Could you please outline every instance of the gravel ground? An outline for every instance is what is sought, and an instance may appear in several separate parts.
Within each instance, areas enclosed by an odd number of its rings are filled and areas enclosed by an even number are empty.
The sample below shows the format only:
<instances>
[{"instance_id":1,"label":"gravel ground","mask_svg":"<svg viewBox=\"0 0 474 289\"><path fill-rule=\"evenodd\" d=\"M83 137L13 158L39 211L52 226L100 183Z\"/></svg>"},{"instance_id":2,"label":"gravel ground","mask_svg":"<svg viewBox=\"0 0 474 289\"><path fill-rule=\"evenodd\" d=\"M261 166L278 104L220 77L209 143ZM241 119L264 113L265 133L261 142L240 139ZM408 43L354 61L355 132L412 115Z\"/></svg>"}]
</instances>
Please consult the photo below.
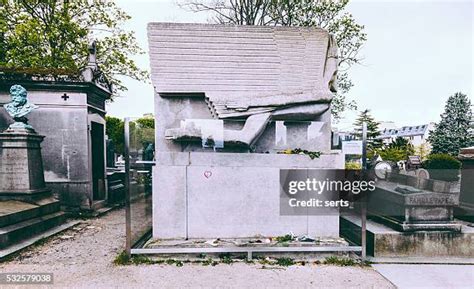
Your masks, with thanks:
<instances>
[{"instance_id":1,"label":"gravel ground","mask_svg":"<svg viewBox=\"0 0 474 289\"><path fill-rule=\"evenodd\" d=\"M111 212L99 218L89 220L50 239L43 244L37 245L6 262L0 264L0 272L5 273L30 272L45 273L50 272L54 273L54 288L217 288L343 288L396 288L371 267L344 267L321 265L293 266L281 268L263 269L261 264L234 263L230 265L226 264L220 264L216 266L205 266L198 264L186 264L182 267L162 264L150 265L137 265L117 266L113 264L114 258L123 250L124 236L124 209L119 209ZM48 288L48 286L36 286L30 288ZM1 288L14 288L11 286L0 285ZM17 288L29 288L23 284Z\"/></svg>"}]
</instances>

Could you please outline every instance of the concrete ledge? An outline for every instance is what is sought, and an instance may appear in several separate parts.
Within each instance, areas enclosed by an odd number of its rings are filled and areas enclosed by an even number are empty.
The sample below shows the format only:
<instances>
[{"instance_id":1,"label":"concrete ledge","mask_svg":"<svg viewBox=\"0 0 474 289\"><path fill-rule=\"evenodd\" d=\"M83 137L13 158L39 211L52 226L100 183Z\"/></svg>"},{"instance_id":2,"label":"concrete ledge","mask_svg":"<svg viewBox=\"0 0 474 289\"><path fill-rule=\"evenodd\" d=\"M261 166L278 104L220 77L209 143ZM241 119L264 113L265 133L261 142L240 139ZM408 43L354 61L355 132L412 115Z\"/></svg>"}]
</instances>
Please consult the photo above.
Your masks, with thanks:
<instances>
[{"instance_id":1,"label":"concrete ledge","mask_svg":"<svg viewBox=\"0 0 474 289\"><path fill-rule=\"evenodd\" d=\"M371 220L367 220L367 254L377 258L398 258L413 257L436 258L474 258L474 228L469 226L465 223L461 223L461 232L437 231L399 232L384 225L379 224ZM355 216L343 216L340 220L340 232L341 236L356 244L360 244L360 219Z\"/></svg>"},{"instance_id":2,"label":"concrete ledge","mask_svg":"<svg viewBox=\"0 0 474 289\"><path fill-rule=\"evenodd\" d=\"M333 151L328 154L323 154L318 158L312 159L306 155L269 154L247 153L217 153L195 152L156 152L156 161L157 165L185 166L189 165L198 166L222 166L243 167L247 166L258 167L301 168L315 168L340 169L344 169L344 155L339 151Z\"/></svg>"}]
</instances>

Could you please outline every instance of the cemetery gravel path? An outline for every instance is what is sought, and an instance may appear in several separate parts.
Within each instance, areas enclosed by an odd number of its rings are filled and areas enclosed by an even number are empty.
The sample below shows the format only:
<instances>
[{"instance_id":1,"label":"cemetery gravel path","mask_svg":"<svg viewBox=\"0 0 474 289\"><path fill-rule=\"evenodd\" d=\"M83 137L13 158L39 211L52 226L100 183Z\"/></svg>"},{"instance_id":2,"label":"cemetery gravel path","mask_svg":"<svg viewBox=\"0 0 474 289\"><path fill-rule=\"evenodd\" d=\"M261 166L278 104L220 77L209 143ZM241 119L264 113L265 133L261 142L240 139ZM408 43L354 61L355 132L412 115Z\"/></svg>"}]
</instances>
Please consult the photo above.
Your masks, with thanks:
<instances>
[{"instance_id":1,"label":"cemetery gravel path","mask_svg":"<svg viewBox=\"0 0 474 289\"><path fill-rule=\"evenodd\" d=\"M43 243L25 251L8 261L0 263L0 272L5 273L21 272L54 273L54 285L33 286L29 288L283 288L287 289L296 288L396 288L372 268L368 267L344 267L320 265L293 266L275 269L262 269L262 265L256 264L235 263L230 265L222 264L215 266L205 266L198 264L186 264L182 267L161 264L151 265L136 265L118 266L113 264L114 259L123 249L124 237L124 209L118 209L98 218L87 220L73 228L63 232L49 239ZM14 288L11 286L0 285L1 288ZM27 288L29 286L21 285L17 288Z\"/></svg>"}]
</instances>

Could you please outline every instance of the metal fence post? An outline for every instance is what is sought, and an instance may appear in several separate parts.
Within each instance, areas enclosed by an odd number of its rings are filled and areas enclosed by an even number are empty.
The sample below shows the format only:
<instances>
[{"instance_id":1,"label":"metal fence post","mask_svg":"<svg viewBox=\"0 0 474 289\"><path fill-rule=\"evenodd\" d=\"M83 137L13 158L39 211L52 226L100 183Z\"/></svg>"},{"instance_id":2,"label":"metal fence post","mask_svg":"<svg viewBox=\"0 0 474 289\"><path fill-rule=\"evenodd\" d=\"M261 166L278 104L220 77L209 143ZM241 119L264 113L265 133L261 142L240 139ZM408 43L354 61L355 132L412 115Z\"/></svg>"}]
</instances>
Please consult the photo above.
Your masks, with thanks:
<instances>
[{"instance_id":1,"label":"metal fence post","mask_svg":"<svg viewBox=\"0 0 474 289\"><path fill-rule=\"evenodd\" d=\"M128 257L132 256L131 255L131 218L130 195L130 158L129 153L130 139L129 118L124 118L124 148L125 170L125 218L126 224L125 228L126 232L126 236L125 251Z\"/></svg>"},{"instance_id":2,"label":"metal fence post","mask_svg":"<svg viewBox=\"0 0 474 289\"><path fill-rule=\"evenodd\" d=\"M366 259L366 242L367 244L366 235L366 222L367 220L366 195L364 194L361 199L361 209L360 207L361 213L361 246L362 248L361 257L364 262ZM362 175L365 180L367 170L367 123L363 121L362 134Z\"/></svg>"}]
</instances>

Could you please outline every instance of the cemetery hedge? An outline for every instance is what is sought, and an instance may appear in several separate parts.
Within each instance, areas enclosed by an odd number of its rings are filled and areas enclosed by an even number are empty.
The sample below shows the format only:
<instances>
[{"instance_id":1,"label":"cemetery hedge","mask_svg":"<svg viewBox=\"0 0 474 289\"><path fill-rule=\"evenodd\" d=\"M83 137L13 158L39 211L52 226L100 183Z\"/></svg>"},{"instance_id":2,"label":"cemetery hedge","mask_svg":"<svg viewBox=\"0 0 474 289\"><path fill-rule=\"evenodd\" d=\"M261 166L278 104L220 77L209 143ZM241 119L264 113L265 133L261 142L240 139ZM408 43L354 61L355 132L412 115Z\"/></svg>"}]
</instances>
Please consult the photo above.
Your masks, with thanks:
<instances>
[{"instance_id":1,"label":"cemetery hedge","mask_svg":"<svg viewBox=\"0 0 474 289\"><path fill-rule=\"evenodd\" d=\"M425 162L423 162L423 167L428 170L432 179L435 179L447 181L457 181L459 178L459 170L461 167L461 162L455 158L448 154L431 154Z\"/></svg>"}]
</instances>

